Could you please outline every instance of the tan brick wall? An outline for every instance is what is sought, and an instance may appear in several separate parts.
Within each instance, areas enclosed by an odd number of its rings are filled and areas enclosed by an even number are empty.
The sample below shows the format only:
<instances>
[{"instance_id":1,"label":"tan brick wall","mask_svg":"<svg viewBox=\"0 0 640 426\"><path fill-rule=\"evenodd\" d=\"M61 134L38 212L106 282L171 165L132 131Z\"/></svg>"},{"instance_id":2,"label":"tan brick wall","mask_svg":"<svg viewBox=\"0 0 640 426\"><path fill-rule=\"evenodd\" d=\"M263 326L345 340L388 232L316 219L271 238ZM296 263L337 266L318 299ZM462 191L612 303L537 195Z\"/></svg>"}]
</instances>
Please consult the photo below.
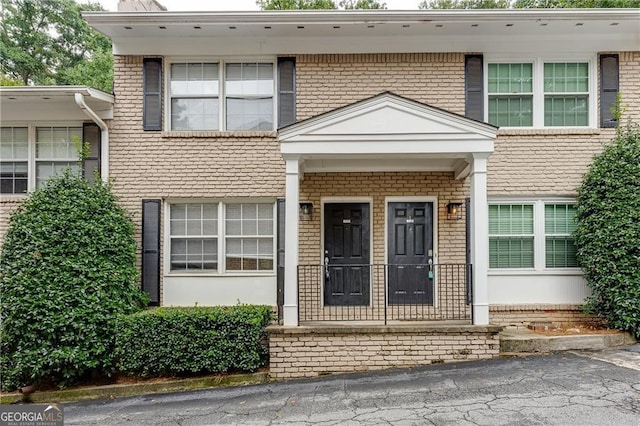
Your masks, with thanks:
<instances>
[{"instance_id":1,"label":"tan brick wall","mask_svg":"<svg viewBox=\"0 0 640 426\"><path fill-rule=\"evenodd\" d=\"M499 355L499 343L498 332L500 328L492 327L475 327L471 326L458 328L414 327L374 327L370 326L358 329L354 327L340 331L336 330L308 327L300 327L293 333L288 333L284 327L272 327L269 333L270 357L270 375L274 378L312 377L326 374L387 369L397 367L408 367L438 363L495 358Z\"/></svg>"},{"instance_id":2,"label":"tan brick wall","mask_svg":"<svg viewBox=\"0 0 640 426\"><path fill-rule=\"evenodd\" d=\"M397 54L344 54L300 55L296 56L296 85L297 119L302 120L333 109L388 91L456 113L464 114L464 55L457 53L413 53Z\"/></svg>"},{"instance_id":3,"label":"tan brick wall","mask_svg":"<svg viewBox=\"0 0 640 426\"><path fill-rule=\"evenodd\" d=\"M581 305L524 305L520 306L508 305L495 305L490 307L490 323L505 326L516 326L523 327L533 322L552 322L556 325L562 326L572 324L602 322L598 318L584 313Z\"/></svg>"},{"instance_id":4,"label":"tan brick wall","mask_svg":"<svg viewBox=\"0 0 640 426\"><path fill-rule=\"evenodd\" d=\"M140 245L141 211L141 199L146 198L199 198L218 199L227 198L266 197L275 198L284 194L284 162L281 157L275 132L175 132L143 131L142 116L142 70L143 56L118 56L114 57L114 89L116 101L110 139L110 175L114 182L114 190L124 207L131 213L136 226L137 237Z\"/></svg>"},{"instance_id":5,"label":"tan brick wall","mask_svg":"<svg viewBox=\"0 0 640 426\"><path fill-rule=\"evenodd\" d=\"M19 205L26 197L15 196L11 196L5 195L0 202L0 244L1 246L5 234L8 228L9 223L9 219L11 215Z\"/></svg>"}]
</instances>

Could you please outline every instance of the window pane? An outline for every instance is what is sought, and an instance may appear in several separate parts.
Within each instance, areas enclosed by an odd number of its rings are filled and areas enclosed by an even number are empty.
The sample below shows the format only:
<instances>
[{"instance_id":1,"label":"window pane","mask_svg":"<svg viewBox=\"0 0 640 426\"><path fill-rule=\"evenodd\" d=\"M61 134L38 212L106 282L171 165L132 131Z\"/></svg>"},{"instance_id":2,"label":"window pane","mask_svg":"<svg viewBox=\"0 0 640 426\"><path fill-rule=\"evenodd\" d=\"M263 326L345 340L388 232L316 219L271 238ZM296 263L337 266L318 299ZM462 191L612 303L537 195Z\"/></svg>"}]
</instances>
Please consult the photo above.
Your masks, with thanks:
<instances>
[{"instance_id":1,"label":"window pane","mask_svg":"<svg viewBox=\"0 0 640 426\"><path fill-rule=\"evenodd\" d=\"M10 160L26 160L28 157L28 135L27 128L11 127L2 127L0 134L0 158L5 161Z\"/></svg>"},{"instance_id":2,"label":"window pane","mask_svg":"<svg viewBox=\"0 0 640 426\"><path fill-rule=\"evenodd\" d=\"M565 93L588 92L589 88L588 63L544 63L544 89L546 93Z\"/></svg>"},{"instance_id":3,"label":"window pane","mask_svg":"<svg viewBox=\"0 0 640 426\"><path fill-rule=\"evenodd\" d=\"M532 268L534 265L534 241L533 237L490 237L489 242L489 268Z\"/></svg>"},{"instance_id":4,"label":"window pane","mask_svg":"<svg viewBox=\"0 0 640 426\"><path fill-rule=\"evenodd\" d=\"M226 239L226 268L230 271L242 271L273 270L273 220L273 203L245 203L243 204L227 204L226 209L226 235L231 237Z\"/></svg>"},{"instance_id":5,"label":"window pane","mask_svg":"<svg viewBox=\"0 0 640 426\"><path fill-rule=\"evenodd\" d=\"M172 204L170 211L170 234L174 236L181 236L185 235L194 236L213 236L217 235L217 203L205 204L187 203L189 204Z\"/></svg>"},{"instance_id":6,"label":"window pane","mask_svg":"<svg viewBox=\"0 0 640 426\"><path fill-rule=\"evenodd\" d=\"M522 63L520 64L488 64L488 93L514 94L521 93L531 93L533 90L533 64Z\"/></svg>"},{"instance_id":7,"label":"window pane","mask_svg":"<svg viewBox=\"0 0 640 426\"><path fill-rule=\"evenodd\" d=\"M233 98L227 98L226 104L227 108L227 121L226 119L227 130L273 130L273 100L270 96L269 98L253 98L249 99Z\"/></svg>"},{"instance_id":8,"label":"window pane","mask_svg":"<svg viewBox=\"0 0 640 426\"><path fill-rule=\"evenodd\" d=\"M80 165L76 162L64 162L38 161L36 164L36 187L41 187L52 176L61 174L65 169L69 169L74 173L80 173L81 169Z\"/></svg>"},{"instance_id":9,"label":"window pane","mask_svg":"<svg viewBox=\"0 0 640 426\"><path fill-rule=\"evenodd\" d=\"M547 237L545 240L545 248L546 268L558 268L577 267L576 249L573 237Z\"/></svg>"},{"instance_id":10,"label":"window pane","mask_svg":"<svg viewBox=\"0 0 640 426\"><path fill-rule=\"evenodd\" d=\"M73 161L79 158L77 143L82 142L82 129L73 127L38 127L36 130L36 157L42 159L51 159Z\"/></svg>"},{"instance_id":11,"label":"window pane","mask_svg":"<svg viewBox=\"0 0 640 426\"><path fill-rule=\"evenodd\" d=\"M171 270L217 270L217 238L171 238Z\"/></svg>"},{"instance_id":12,"label":"window pane","mask_svg":"<svg viewBox=\"0 0 640 426\"><path fill-rule=\"evenodd\" d=\"M545 126L588 126L588 96L545 96L544 108Z\"/></svg>"},{"instance_id":13,"label":"window pane","mask_svg":"<svg viewBox=\"0 0 640 426\"><path fill-rule=\"evenodd\" d=\"M172 130L218 130L218 121L219 117L218 102L218 98L173 98L171 102L171 126Z\"/></svg>"},{"instance_id":14,"label":"window pane","mask_svg":"<svg viewBox=\"0 0 640 426\"><path fill-rule=\"evenodd\" d=\"M499 126L506 127L524 127L533 125L533 96L490 96L488 106L488 117L489 123Z\"/></svg>"},{"instance_id":15,"label":"window pane","mask_svg":"<svg viewBox=\"0 0 640 426\"><path fill-rule=\"evenodd\" d=\"M525 204L503 205L489 205L489 233L493 235L533 235L533 205Z\"/></svg>"},{"instance_id":16,"label":"window pane","mask_svg":"<svg viewBox=\"0 0 640 426\"><path fill-rule=\"evenodd\" d=\"M566 204L545 204L545 234L571 234L576 229L575 216L576 210L574 205Z\"/></svg>"},{"instance_id":17,"label":"window pane","mask_svg":"<svg viewBox=\"0 0 640 426\"><path fill-rule=\"evenodd\" d=\"M26 162L2 162L0 165L0 193L7 194L19 194L27 192L27 172L28 168Z\"/></svg>"}]
</instances>

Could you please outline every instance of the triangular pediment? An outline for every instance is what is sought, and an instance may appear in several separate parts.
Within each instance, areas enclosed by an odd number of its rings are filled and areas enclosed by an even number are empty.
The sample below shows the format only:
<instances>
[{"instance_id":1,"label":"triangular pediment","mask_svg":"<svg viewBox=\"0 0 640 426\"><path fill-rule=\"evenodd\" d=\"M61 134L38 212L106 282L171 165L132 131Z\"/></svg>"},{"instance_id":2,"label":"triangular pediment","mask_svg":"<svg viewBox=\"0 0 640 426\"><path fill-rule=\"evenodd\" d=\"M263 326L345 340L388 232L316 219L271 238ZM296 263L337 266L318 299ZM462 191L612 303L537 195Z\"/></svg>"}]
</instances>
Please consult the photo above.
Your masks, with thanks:
<instances>
[{"instance_id":1,"label":"triangular pediment","mask_svg":"<svg viewBox=\"0 0 640 426\"><path fill-rule=\"evenodd\" d=\"M346 141L369 140L407 141L418 140L424 141L435 140L494 140L497 127L480 122L391 93L386 92L381 94L282 128L279 133L280 139L285 144L289 141L294 142L331 140L338 139Z\"/></svg>"}]
</instances>

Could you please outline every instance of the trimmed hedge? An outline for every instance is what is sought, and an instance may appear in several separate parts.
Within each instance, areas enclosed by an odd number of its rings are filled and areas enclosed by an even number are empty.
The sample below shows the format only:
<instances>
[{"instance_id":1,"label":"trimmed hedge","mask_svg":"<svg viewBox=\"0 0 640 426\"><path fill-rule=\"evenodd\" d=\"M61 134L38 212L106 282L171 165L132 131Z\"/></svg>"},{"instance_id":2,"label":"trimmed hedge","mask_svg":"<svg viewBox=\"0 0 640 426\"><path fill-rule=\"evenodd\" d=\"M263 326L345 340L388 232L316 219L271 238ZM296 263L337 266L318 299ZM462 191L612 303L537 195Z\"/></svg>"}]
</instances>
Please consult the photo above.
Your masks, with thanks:
<instances>
[{"instance_id":1,"label":"trimmed hedge","mask_svg":"<svg viewBox=\"0 0 640 426\"><path fill-rule=\"evenodd\" d=\"M116 356L118 360L117 368L121 373L142 377L180 376L224 372L232 370L254 371L268 362L268 349L266 345L266 327L272 320L272 307L252 305L239 305L227 307L191 307L185 308L163 307L121 317L116 326Z\"/></svg>"}]
</instances>

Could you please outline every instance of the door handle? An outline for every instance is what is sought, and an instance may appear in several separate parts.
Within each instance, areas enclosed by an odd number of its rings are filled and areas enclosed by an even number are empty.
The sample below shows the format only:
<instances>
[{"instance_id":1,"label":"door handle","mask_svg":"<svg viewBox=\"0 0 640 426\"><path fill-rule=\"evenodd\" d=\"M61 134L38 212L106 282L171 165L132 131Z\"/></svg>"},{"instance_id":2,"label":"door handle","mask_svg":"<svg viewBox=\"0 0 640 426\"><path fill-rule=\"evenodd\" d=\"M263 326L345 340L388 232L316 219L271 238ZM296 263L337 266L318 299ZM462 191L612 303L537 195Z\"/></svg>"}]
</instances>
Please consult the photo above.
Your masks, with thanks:
<instances>
[{"instance_id":1,"label":"door handle","mask_svg":"<svg viewBox=\"0 0 640 426\"><path fill-rule=\"evenodd\" d=\"M324 266L325 272L325 278L328 280L330 278L329 269L329 261L328 250L325 250Z\"/></svg>"}]
</instances>

